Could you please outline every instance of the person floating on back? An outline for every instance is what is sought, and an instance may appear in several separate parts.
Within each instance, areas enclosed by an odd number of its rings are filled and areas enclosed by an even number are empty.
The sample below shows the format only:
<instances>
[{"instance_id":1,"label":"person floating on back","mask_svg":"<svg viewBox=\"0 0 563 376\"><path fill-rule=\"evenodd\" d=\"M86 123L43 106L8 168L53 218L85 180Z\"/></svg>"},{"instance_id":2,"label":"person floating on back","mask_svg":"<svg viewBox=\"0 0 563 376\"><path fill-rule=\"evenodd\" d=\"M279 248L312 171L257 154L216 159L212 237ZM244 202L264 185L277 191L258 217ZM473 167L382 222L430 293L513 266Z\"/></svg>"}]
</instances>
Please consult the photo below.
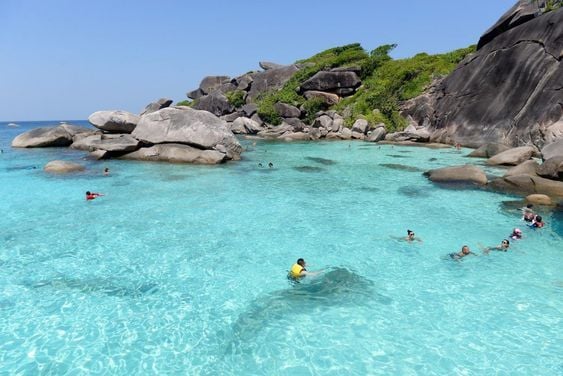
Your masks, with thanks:
<instances>
[{"instance_id":1,"label":"person floating on back","mask_svg":"<svg viewBox=\"0 0 563 376\"><path fill-rule=\"evenodd\" d=\"M104 196L104 194L93 192L87 191L86 194L86 200L88 201L93 200L98 197Z\"/></svg>"},{"instance_id":2,"label":"person floating on back","mask_svg":"<svg viewBox=\"0 0 563 376\"><path fill-rule=\"evenodd\" d=\"M534 228L541 228L545 225L544 224L542 217L538 215L535 215L534 220L533 218L532 223L528 224L529 227Z\"/></svg>"},{"instance_id":3,"label":"person floating on back","mask_svg":"<svg viewBox=\"0 0 563 376\"><path fill-rule=\"evenodd\" d=\"M307 271L306 267L306 263L304 259L303 258L299 258L296 262L296 263L292 265L288 274L288 278L292 280L297 281L303 278L308 275L312 276L317 274L319 274L315 272L311 272Z\"/></svg>"},{"instance_id":4,"label":"person floating on back","mask_svg":"<svg viewBox=\"0 0 563 376\"><path fill-rule=\"evenodd\" d=\"M458 252L450 253L449 255L452 259L457 260L461 259L469 255L475 255L475 253L471 252L468 246L466 245L464 245L461 250L462 251Z\"/></svg>"}]
</instances>

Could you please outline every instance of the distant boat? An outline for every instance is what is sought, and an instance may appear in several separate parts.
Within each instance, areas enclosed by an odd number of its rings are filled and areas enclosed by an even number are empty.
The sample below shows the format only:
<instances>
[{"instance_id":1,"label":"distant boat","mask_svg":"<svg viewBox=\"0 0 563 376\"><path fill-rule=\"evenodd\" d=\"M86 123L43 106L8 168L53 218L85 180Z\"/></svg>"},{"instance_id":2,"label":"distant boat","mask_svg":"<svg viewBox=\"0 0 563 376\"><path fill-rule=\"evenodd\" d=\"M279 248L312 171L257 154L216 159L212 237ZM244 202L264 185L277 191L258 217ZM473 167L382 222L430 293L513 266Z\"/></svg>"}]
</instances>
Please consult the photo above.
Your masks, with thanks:
<instances>
[{"instance_id":1,"label":"distant boat","mask_svg":"<svg viewBox=\"0 0 563 376\"><path fill-rule=\"evenodd\" d=\"M10 127L14 127L12 128L19 127L19 125L15 123L10 123L6 126Z\"/></svg>"}]
</instances>

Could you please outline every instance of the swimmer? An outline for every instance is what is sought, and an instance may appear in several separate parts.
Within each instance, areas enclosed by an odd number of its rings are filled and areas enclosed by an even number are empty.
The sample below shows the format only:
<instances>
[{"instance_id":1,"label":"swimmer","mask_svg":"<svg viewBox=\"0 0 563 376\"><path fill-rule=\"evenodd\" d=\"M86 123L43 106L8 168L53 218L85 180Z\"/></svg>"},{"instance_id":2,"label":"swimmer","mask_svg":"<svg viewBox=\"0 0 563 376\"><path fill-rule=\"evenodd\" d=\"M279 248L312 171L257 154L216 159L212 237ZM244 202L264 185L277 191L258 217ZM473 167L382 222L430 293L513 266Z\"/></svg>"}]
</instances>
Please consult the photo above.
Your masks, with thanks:
<instances>
[{"instance_id":1,"label":"swimmer","mask_svg":"<svg viewBox=\"0 0 563 376\"><path fill-rule=\"evenodd\" d=\"M545 225L544 224L542 217L536 214L531 224L528 224L529 227L534 228L541 228Z\"/></svg>"},{"instance_id":2,"label":"swimmer","mask_svg":"<svg viewBox=\"0 0 563 376\"><path fill-rule=\"evenodd\" d=\"M269 162L268 165L269 168L273 168L274 166L272 162Z\"/></svg>"},{"instance_id":3,"label":"swimmer","mask_svg":"<svg viewBox=\"0 0 563 376\"><path fill-rule=\"evenodd\" d=\"M522 239L522 232L519 228L515 228L510 236L513 240L518 240Z\"/></svg>"},{"instance_id":4,"label":"swimmer","mask_svg":"<svg viewBox=\"0 0 563 376\"><path fill-rule=\"evenodd\" d=\"M450 253L449 255L452 259L457 260L461 259L469 255L476 255L475 253L471 252L468 246L466 245L464 245L459 253Z\"/></svg>"},{"instance_id":5,"label":"swimmer","mask_svg":"<svg viewBox=\"0 0 563 376\"><path fill-rule=\"evenodd\" d=\"M86 194L86 201L93 200L98 197L104 196L104 194L93 192L87 191Z\"/></svg>"},{"instance_id":6,"label":"swimmer","mask_svg":"<svg viewBox=\"0 0 563 376\"><path fill-rule=\"evenodd\" d=\"M258 167L262 168L263 167L262 163L258 163Z\"/></svg>"},{"instance_id":7,"label":"swimmer","mask_svg":"<svg viewBox=\"0 0 563 376\"><path fill-rule=\"evenodd\" d=\"M313 272L307 271L306 267L306 263L304 259L303 258L299 258L296 262L297 263L293 264L288 274L288 278L292 280L296 281L308 275L313 276L318 274L318 272Z\"/></svg>"},{"instance_id":8,"label":"swimmer","mask_svg":"<svg viewBox=\"0 0 563 376\"><path fill-rule=\"evenodd\" d=\"M423 241L419 238L416 238L415 235L414 231L410 230L407 230L407 237L403 239L409 242L417 241L421 242Z\"/></svg>"},{"instance_id":9,"label":"swimmer","mask_svg":"<svg viewBox=\"0 0 563 376\"><path fill-rule=\"evenodd\" d=\"M492 247L487 247L483 249L484 254L488 254L491 250L494 251L498 251L507 252L510 246L510 243L508 239L503 239L500 245Z\"/></svg>"},{"instance_id":10,"label":"swimmer","mask_svg":"<svg viewBox=\"0 0 563 376\"><path fill-rule=\"evenodd\" d=\"M528 204L527 206L521 209L523 214L522 219L527 222L532 222L535 216L535 215L532 208L533 206L532 204Z\"/></svg>"},{"instance_id":11,"label":"swimmer","mask_svg":"<svg viewBox=\"0 0 563 376\"><path fill-rule=\"evenodd\" d=\"M103 174L105 175L103 176L109 176L109 168L106 167L104 170Z\"/></svg>"}]
</instances>

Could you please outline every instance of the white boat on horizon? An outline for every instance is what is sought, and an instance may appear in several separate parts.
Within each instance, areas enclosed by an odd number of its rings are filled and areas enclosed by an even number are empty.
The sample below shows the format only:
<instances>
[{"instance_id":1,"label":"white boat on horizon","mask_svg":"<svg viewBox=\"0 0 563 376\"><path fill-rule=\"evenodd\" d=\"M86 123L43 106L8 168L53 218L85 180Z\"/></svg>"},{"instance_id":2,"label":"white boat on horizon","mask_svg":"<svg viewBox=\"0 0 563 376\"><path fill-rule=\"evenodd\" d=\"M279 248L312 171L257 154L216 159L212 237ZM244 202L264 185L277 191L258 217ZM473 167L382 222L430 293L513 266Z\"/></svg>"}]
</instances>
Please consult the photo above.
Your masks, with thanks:
<instances>
[{"instance_id":1,"label":"white boat on horizon","mask_svg":"<svg viewBox=\"0 0 563 376\"><path fill-rule=\"evenodd\" d=\"M14 127L19 127L19 125L15 123L11 123L7 124L8 127L12 127L16 128Z\"/></svg>"}]
</instances>

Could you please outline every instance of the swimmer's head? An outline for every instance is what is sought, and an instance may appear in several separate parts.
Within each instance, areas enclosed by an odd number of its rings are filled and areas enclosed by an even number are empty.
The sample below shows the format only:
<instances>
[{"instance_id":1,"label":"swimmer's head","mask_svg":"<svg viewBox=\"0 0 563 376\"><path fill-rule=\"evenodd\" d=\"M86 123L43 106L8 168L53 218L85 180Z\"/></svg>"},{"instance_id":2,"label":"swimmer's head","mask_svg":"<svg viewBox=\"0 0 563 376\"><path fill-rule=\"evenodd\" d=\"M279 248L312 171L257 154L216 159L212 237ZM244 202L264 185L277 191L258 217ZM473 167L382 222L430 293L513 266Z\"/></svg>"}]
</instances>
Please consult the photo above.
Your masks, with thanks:
<instances>
[{"instance_id":1,"label":"swimmer's head","mask_svg":"<svg viewBox=\"0 0 563 376\"><path fill-rule=\"evenodd\" d=\"M299 258L297 261L297 264L303 267L305 267L306 264L304 259L303 258Z\"/></svg>"},{"instance_id":2,"label":"swimmer's head","mask_svg":"<svg viewBox=\"0 0 563 376\"><path fill-rule=\"evenodd\" d=\"M538 215L537 214L535 218L536 222L542 222L542 217Z\"/></svg>"},{"instance_id":3,"label":"swimmer's head","mask_svg":"<svg viewBox=\"0 0 563 376\"><path fill-rule=\"evenodd\" d=\"M462 248L462 253L465 254L469 254L470 252L470 250L468 246L466 245L465 244Z\"/></svg>"},{"instance_id":4,"label":"swimmer's head","mask_svg":"<svg viewBox=\"0 0 563 376\"><path fill-rule=\"evenodd\" d=\"M510 243L508 239L503 239L501 243L503 247L509 247Z\"/></svg>"},{"instance_id":5,"label":"swimmer's head","mask_svg":"<svg viewBox=\"0 0 563 376\"><path fill-rule=\"evenodd\" d=\"M86 191L86 195L90 195L92 193L90 191Z\"/></svg>"}]
</instances>

